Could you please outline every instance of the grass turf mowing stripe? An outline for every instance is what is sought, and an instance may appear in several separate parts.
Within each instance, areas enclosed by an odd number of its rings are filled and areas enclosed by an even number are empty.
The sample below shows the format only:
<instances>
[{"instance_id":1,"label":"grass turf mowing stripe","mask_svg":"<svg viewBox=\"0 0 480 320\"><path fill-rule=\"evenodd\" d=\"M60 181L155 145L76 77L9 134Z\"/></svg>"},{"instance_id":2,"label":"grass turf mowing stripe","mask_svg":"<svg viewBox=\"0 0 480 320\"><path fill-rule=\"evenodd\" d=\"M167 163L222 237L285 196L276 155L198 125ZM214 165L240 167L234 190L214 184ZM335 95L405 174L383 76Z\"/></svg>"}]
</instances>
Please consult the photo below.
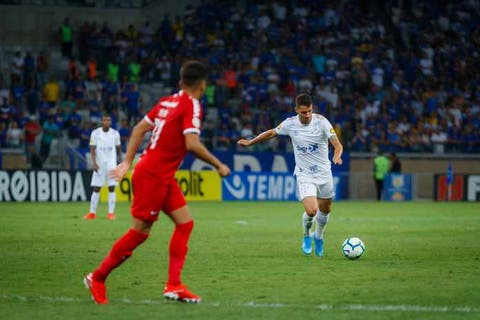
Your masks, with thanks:
<instances>
[{"instance_id":1,"label":"grass turf mowing stripe","mask_svg":"<svg viewBox=\"0 0 480 320\"><path fill-rule=\"evenodd\" d=\"M430 306L408 305L365 305L359 304L337 305L332 305L324 304L309 306L291 304L277 303L257 303L252 301L247 303L232 304L215 302L207 303L203 302L200 304L215 307L230 306L237 307L260 308L295 308L329 310L356 311L385 312L420 312L443 313L449 312L464 313L480 313L480 308L464 306L453 307L449 306ZM88 299L70 297L49 297L45 296L31 297L16 295L4 295L0 296L1 300L17 300L23 302L35 302L39 301L52 302L65 302L69 303L84 302ZM172 301L162 300L140 300L136 301L125 298L123 299L110 299L111 302L116 303L148 305L153 305L177 303Z\"/></svg>"}]
</instances>

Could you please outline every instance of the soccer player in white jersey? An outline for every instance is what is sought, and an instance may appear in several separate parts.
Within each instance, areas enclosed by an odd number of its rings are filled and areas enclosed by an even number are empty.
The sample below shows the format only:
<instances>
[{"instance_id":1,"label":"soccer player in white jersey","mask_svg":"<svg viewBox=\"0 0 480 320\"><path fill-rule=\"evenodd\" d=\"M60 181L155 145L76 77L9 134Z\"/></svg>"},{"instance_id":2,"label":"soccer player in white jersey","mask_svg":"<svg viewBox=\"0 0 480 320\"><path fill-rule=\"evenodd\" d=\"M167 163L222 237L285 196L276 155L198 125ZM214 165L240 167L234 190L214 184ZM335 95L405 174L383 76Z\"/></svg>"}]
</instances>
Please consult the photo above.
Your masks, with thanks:
<instances>
[{"instance_id":1,"label":"soccer player in white jersey","mask_svg":"<svg viewBox=\"0 0 480 320\"><path fill-rule=\"evenodd\" d=\"M117 184L116 180L108 176L108 172L117 166L117 161L121 163L121 145L119 132L111 127L111 117L105 114L102 118L102 126L92 131L90 139L90 147L93 170L91 182L92 192L90 203L90 212L83 218L88 220L96 218L96 212L100 196L100 190L107 181L108 189L108 211L107 218L114 221L115 217L114 213L116 200L115 187Z\"/></svg>"},{"instance_id":2,"label":"soccer player in white jersey","mask_svg":"<svg viewBox=\"0 0 480 320\"><path fill-rule=\"evenodd\" d=\"M275 128L262 132L251 140L241 139L237 143L243 146L250 146L270 139L280 135L286 135L290 136L293 147L296 167L294 173L297 179L297 186L300 198L305 210L302 217L304 234L302 248L303 254L312 255L312 238L315 245L315 254L319 257L323 256L323 244L324 228L328 221L334 194L334 187L330 161L328 157L328 146L330 141L334 149L332 163L342 165L342 159L343 147L336 134L330 122L323 116L313 112L312 98L307 94L299 94L295 100L295 110L297 115L286 119ZM317 222L315 231L311 233L314 218Z\"/></svg>"}]
</instances>

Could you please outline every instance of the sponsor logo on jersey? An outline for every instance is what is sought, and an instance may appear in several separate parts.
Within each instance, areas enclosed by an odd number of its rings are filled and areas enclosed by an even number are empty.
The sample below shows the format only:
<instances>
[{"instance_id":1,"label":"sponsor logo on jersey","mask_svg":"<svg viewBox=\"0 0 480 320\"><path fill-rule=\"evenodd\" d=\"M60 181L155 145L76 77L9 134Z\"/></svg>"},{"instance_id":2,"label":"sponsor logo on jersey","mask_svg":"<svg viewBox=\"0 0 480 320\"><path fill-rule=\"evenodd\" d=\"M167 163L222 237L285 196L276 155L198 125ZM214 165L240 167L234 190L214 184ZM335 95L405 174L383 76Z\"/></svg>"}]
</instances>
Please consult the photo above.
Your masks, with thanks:
<instances>
[{"instance_id":1,"label":"sponsor logo on jersey","mask_svg":"<svg viewBox=\"0 0 480 320\"><path fill-rule=\"evenodd\" d=\"M317 143L313 144L308 144L307 146L303 146L297 145L295 146L297 151L303 153L314 153L319 152L319 148Z\"/></svg>"},{"instance_id":2,"label":"sponsor logo on jersey","mask_svg":"<svg viewBox=\"0 0 480 320\"><path fill-rule=\"evenodd\" d=\"M167 108L176 108L178 104L178 101L163 101L159 103L161 104L160 105Z\"/></svg>"}]
</instances>

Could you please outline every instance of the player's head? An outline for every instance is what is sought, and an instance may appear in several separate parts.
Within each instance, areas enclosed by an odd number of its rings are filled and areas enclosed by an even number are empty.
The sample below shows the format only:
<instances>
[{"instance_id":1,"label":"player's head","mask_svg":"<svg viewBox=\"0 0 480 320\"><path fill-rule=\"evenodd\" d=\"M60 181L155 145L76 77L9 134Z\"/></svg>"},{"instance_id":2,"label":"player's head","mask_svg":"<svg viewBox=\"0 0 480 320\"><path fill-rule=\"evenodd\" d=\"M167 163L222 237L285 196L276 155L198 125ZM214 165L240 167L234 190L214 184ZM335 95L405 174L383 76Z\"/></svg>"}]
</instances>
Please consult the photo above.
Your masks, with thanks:
<instances>
[{"instance_id":1,"label":"player's head","mask_svg":"<svg viewBox=\"0 0 480 320\"><path fill-rule=\"evenodd\" d=\"M101 121L102 127L104 131L108 131L111 126L111 116L108 114L104 114L103 116L102 114L102 119Z\"/></svg>"},{"instance_id":2,"label":"player's head","mask_svg":"<svg viewBox=\"0 0 480 320\"><path fill-rule=\"evenodd\" d=\"M204 64L199 61L195 60L190 60L185 62L182 66L180 70L180 84L181 88L187 91L191 94L196 98L200 98L204 93L206 88L207 70Z\"/></svg>"},{"instance_id":3,"label":"player's head","mask_svg":"<svg viewBox=\"0 0 480 320\"><path fill-rule=\"evenodd\" d=\"M298 116L301 123L304 124L309 124L312 118L313 109L313 105L312 100L310 95L306 94L300 94L296 97L295 102L295 110Z\"/></svg>"}]
</instances>

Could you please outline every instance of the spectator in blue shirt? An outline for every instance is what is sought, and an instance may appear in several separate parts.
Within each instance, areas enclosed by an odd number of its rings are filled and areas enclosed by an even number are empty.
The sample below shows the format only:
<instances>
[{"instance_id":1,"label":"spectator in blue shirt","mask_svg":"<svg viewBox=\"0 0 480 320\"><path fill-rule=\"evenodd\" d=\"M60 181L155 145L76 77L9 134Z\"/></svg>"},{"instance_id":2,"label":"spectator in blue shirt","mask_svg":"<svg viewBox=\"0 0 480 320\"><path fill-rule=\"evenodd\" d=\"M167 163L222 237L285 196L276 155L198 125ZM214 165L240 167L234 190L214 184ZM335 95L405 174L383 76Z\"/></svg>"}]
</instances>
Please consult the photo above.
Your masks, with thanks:
<instances>
[{"instance_id":1,"label":"spectator in blue shirt","mask_svg":"<svg viewBox=\"0 0 480 320\"><path fill-rule=\"evenodd\" d=\"M137 86L134 84L127 86L126 91L123 92L122 97L122 101L125 105L127 115L127 119L129 123L130 123L135 120L139 113L140 95L138 91Z\"/></svg>"},{"instance_id":2,"label":"spectator in blue shirt","mask_svg":"<svg viewBox=\"0 0 480 320\"><path fill-rule=\"evenodd\" d=\"M39 122L42 126L47 119L50 113L50 109L51 111L53 109L49 103L42 97L39 104Z\"/></svg>"},{"instance_id":3,"label":"spectator in blue shirt","mask_svg":"<svg viewBox=\"0 0 480 320\"><path fill-rule=\"evenodd\" d=\"M473 127L474 126L468 125L470 126L465 127L463 131L462 139L463 145L463 152L472 153L477 152L478 150L478 141L480 137L477 132L476 133Z\"/></svg>"},{"instance_id":4,"label":"spectator in blue shirt","mask_svg":"<svg viewBox=\"0 0 480 320\"><path fill-rule=\"evenodd\" d=\"M1 121L0 124L0 148L6 148L7 146L7 133L8 129L7 127L7 123L3 121Z\"/></svg>"},{"instance_id":5,"label":"spectator in blue shirt","mask_svg":"<svg viewBox=\"0 0 480 320\"><path fill-rule=\"evenodd\" d=\"M70 123L68 128L67 135L70 140L76 145L78 145L80 140L80 137L82 129L78 120L78 118L71 118L69 122Z\"/></svg>"},{"instance_id":6,"label":"spectator in blue shirt","mask_svg":"<svg viewBox=\"0 0 480 320\"><path fill-rule=\"evenodd\" d=\"M31 79L28 84L27 87L26 98L26 102L27 110L30 115L34 115L37 112L39 104L39 97L40 95L36 87L36 81L35 79Z\"/></svg>"},{"instance_id":7,"label":"spectator in blue shirt","mask_svg":"<svg viewBox=\"0 0 480 320\"><path fill-rule=\"evenodd\" d=\"M55 123L60 130L65 129L67 126L68 128L67 118L65 115L64 110L61 108L57 108L56 112L53 119Z\"/></svg>"},{"instance_id":8,"label":"spectator in blue shirt","mask_svg":"<svg viewBox=\"0 0 480 320\"><path fill-rule=\"evenodd\" d=\"M118 131L119 131L121 144L122 150L124 152L126 152L126 148L128 140L130 136L131 130L128 124L128 123L127 119L122 119L120 127Z\"/></svg>"},{"instance_id":9,"label":"spectator in blue shirt","mask_svg":"<svg viewBox=\"0 0 480 320\"><path fill-rule=\"evenodd\" d=\"M83 152L87 152L89 149L90 135L92 130L91 125L89 121L84 121L83 125L80 132L79 147Z\"/></svg>"},{"instance_id":10,"label":"spectator in blue shirt","mask_svg":"<svg viewBox=\"0 0 480 320\"><path fill-rule=\"evenodd\" d=\"M24 83L26 86L33 77L33 75L35 68L35 60L31 52L27 52L26 56L24 58Z\"/></svg>"}]
</instances>

